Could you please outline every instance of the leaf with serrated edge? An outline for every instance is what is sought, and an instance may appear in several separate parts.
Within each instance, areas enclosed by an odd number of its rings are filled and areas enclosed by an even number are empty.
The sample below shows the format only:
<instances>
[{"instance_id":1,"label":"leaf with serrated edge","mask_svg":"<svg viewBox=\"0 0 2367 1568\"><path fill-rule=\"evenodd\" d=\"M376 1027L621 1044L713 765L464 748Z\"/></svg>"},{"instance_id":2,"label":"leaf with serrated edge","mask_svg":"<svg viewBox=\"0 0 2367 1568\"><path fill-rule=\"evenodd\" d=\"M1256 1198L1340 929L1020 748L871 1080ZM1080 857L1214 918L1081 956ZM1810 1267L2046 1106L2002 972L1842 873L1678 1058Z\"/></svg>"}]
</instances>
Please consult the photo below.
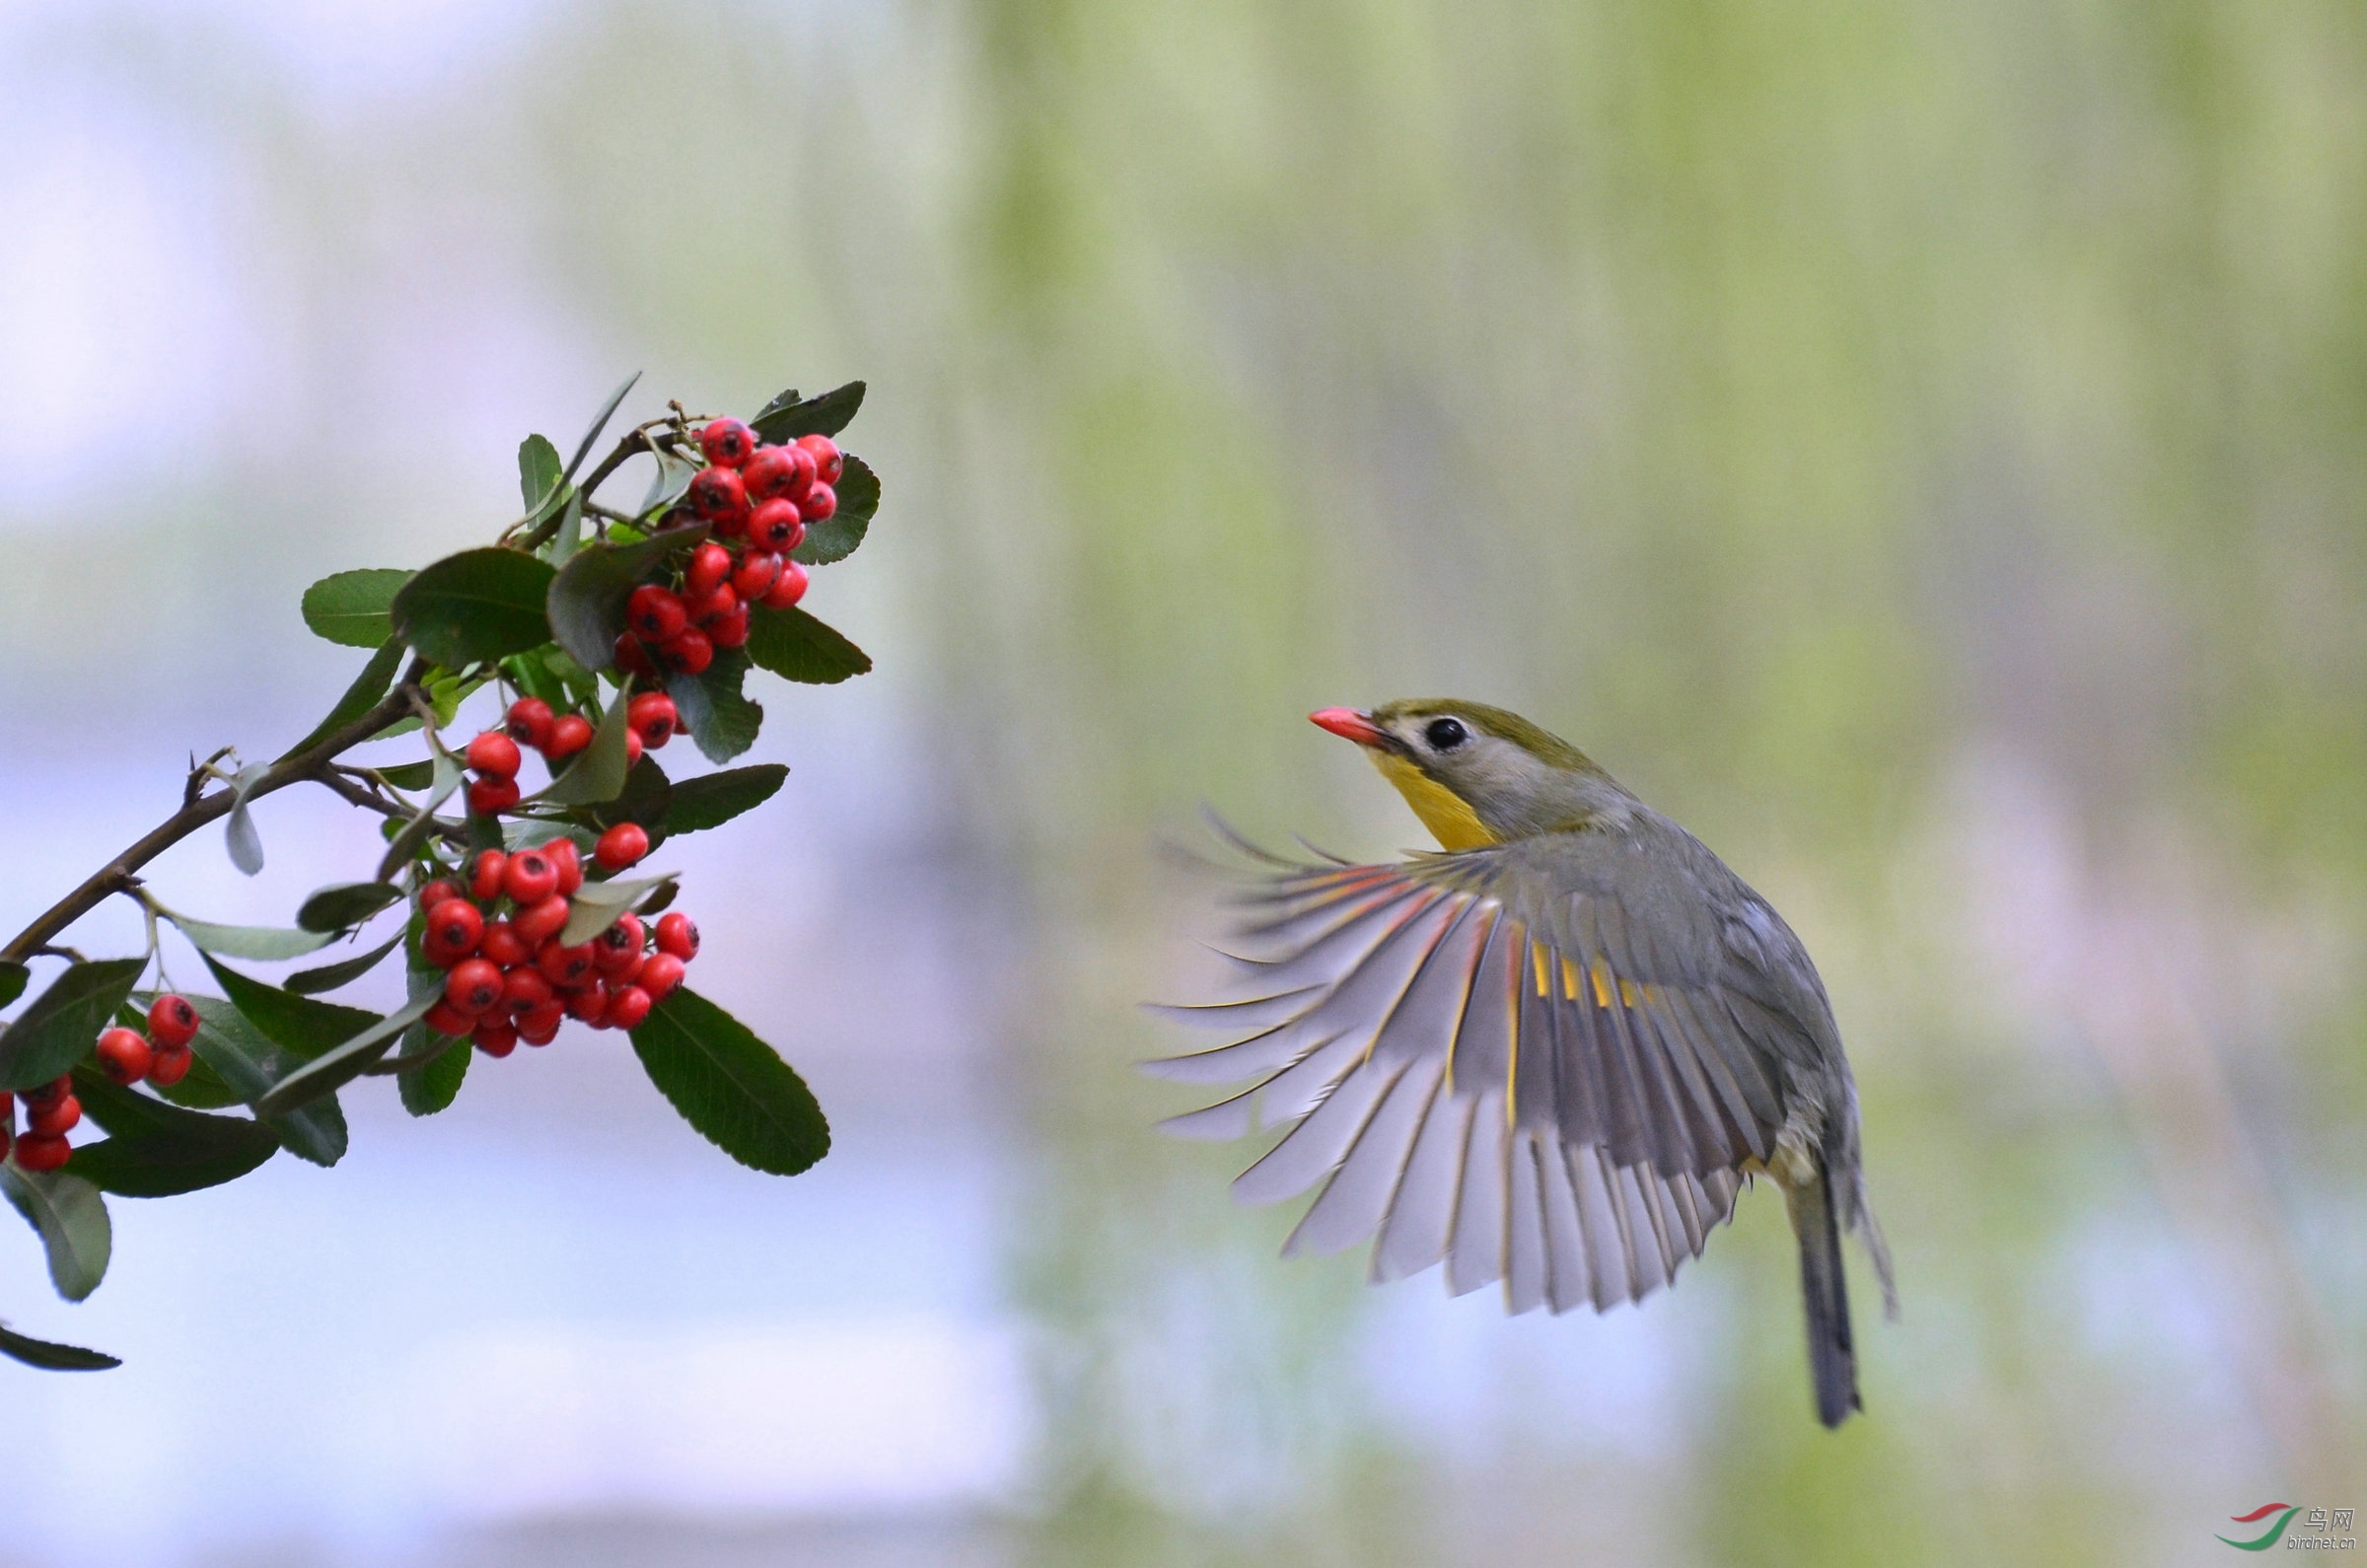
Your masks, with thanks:
<instances>
[{"instance_id":1,"label":"leaf with serrated edge","mask_svg":"<svg viewBox=\"0 0 2367 1568\"><path fill-rule=\"evenodd\" d=\"M715 762L727 761L748 750L759 734L764 714L761 705L746 697L741 689L750 664L743 650L718 650L707 670L694 677L677 672L667 677L667 691L676 703L680 721L703 755Z\"/></svg>"},{"instance_id":2,"label":"leaf with serrated edge","mask_svg":"<svg viewBox=\"0 0 2367 1568\"><path fill-rule=\"evenodd\" d=\"M829 1130L821 1108L800 1076L768 1046L719 1007L685 988L677 988L630 1033L634 1049L650 1079L691 1126L742 1164L775 1175L795 1175L811 1167L829 1151Z\"/></svg>"},{"instance_id":3,"label":"leaf with serrated edge","mask_svg":"<svg viewBox=\"0 0 2367 1568\"><path fill-rule=\"evenodd\" d=\"M546 561L523 551L495 546L464 551L433 563L417 572L394 600L391 612L394 630L416 651L448 671L533 649L550 639L542 605L554 569Z\"/></svg>"},{"instance_id":4,"label":"leaf with serrated edge","mask_svg":"<svg viewBox=\"0 0 2367 1568\"><path fill-rule=\"evenodd\" d=\"M403 944L405 933L399 932L379 947L357 957L290 974L283 983L283 988L301 995L317 995L337 989L367 973Z\"/></svg>"},{"instance_id":5,"label":"leaf with serrated edge","mask_svg":"<svg viewBox=\"0 0 2367 1568\"><path fill-rule=\"evenodd\" d=\"M758 606L752 613L747 655L755 666L792 680L807 683L834 683L872 669L870 658L830 626L797 607L776 610Z\"/></svg>"},{"instance_id":6,"label":"leaf with serrated edge","mask_svg":"<svg viewBox=\"0 0 2367 1568\"><path fill-rule=\"evenodd\" d=\"M714 828L770 799L781 787L790 769L782 764L769 763L720 771L675 783L661 821L668 833L682 833Z\"/></svg>"},{"instance_id":7,"label":"leaf with serrated edge","mask_svg":"<svg viewBox=\"0 0 2367 1568\"><path fill-rule=\"evenodd\" d=\"M334 706L316 728L283 754L283 758L301 753L366 714L387 694L394 679L405 651L401 642L391 638L377 649L370 661Z\"/></svg>"},{"instance_id":8,"label":"leaf with serrated edge","mask_svg":"<svg viewBox=\"0 0 2367 1568\"><path fill-rule=\"evenodd\" d=\"M200 1015L201 1027L192 1044L199 1061L212 1068L240 1100L251 1105L305 1058L271 1041L228 1000L194 995L188 999ZM269 1121L288 1151L311 1163L327 1167L341 1159L347 1147L347 1129L340 1107L330 1098Z\"/></svg>"},{"instance_id":9,"label":"leaf with serrated edge","mask_svg":"<svg viewBox=\"0 0 2367 1568\"><path fill-rule=\"evenodd\" d=\"M74 1091L87 1119L109 1134L105 1140L78 1145L65 1169L107 1191L123 1196L150 1198L176 1195L221 1184L250 1173L278 1152L281 1143L270 1128L247 1117L209 1115L180 1108L115 1084L88 1065L74 1072Z\"/></svg>"},{"instance_id":10,"label":"leaf with serrated edge","mask_svg":"<svg viewBox=\"0 0 2367 1568\"><path fill-rule=\"evenodd\" d=\"M402 1074L398 1080L400 1102L407 1112L415 1117L439 1113L455 1103L474 1053L466 1039L452 1038L426 1064ZM411 1048L406 1035L406 1055ZM417 1032L428 1033L423 1025Z\"/></svg>"},{"instance_id":11,"label":"leaf with serrated edge","mask_svg":"<svg viewBox=\"0 0 2367 1568\"><path fill-rule=\"evenodd\" d=\"M194 919L170 910L159 909L195 946L205 952L262 962L284 961L315 952L336 940L336 933L283 928L223 925Z\"/></svg>"},{"instance_id":12,"label":"leaf with serrated edge","mask_svg":"<svg viewBox=\"0 0 2367 1568\"><path fill-rule=\"evenodd\" d=\"M627 716L630 688L620 688L595 731L593 741L552 783L531 800L551 805L593 805L614 798L622 792L628 774Z\"/></svg>"},{"instance_id":13,"label":"leaf with serrated edge","mask_svg":"<svg viewBox=\"0 0 2367 1568\"><path fill-rule=\"evenodd\" d=\"M62 1074L92 1048L93 1041L128 996L146 962L144 959L95 961L70 964L0 1035L0 1092L36 1089Z\"/></svg>"},{"instance_id":14,"label":"leaf with serrated edge","mask_svg":"<svg viewBox=\"0 0 2367 1568\"><path fill-rule=\"evenodd\" d=\"M29 1173L12 1162L0 1168L0 1190L35 1229L44 1243L51 1279L60 1296L75 1303L86 1299L104 1279L111 1250L111 1225L100 1190L86 1179L62 1172Z\"/></svg>"},{"instance_id":15,"label":"leaf with serrated edge","mask_svg":"<svg viewBox=\"0 0 2367 1568\"><path fill-rule=\"evenodd\" d=\"M798 399L793 392L776 396L751 423L763 441L782 445L806 434L835 435L849 424L863 401L866 384L858 380L810 398Z\"/></svg>"},{"instance_id":16,"label":"leaf with serrated edge","mask_svg":"<svg viewBox=\"0 0 2367 1568\"><path fill-rule=\"evenodd\" d=\"M863 542L880 503L881 487L878 477L859 457L845 455L843 474L834 491L838 505L830 518L809 525L805 538L792 555L797 561L808 566L829 564L846 558Z\"/></svg>"},{"instance_id":17,"label":"leaf with serrated edge","mask_svg":"<svg viewBox=\"0 0 2367 1568\"><path fill-rule=\"evenodd\" d=\"M411 573L400 569L359 569L337 573L313 583L304 593L301 607L306 624L319 636L336 644L376 650L394 636L388 608Z\"/></svg>"},{"instance_id":18,"label":"leaf with serrated edge","mask_svg":"<svg viewBox=\"0 0 2367 1568\"><path fill-rule=\"evenodd\" d=\"M0 1353L29 1366L51 1371L90 1371L114 1369L122 1364L119 1358L101 1352L27 1336L0 1324Z\"/></svg>"},{"instance_id":19,"label":"leaf with serrated edge","mask_svg":"<svg viewBox=\"0 0 2367 1568\"><path fill-rule=\"evenodd\" d=\"M401 900L401 890L385 882L331 884L309 894L298 911L297 924L304 931L336 934L361 924L376 913Z\"/></svg>"},{"instance_id":20,"label":"leaf with serrated edge","mask_svg":"<svg viewBox=\"0 0 2367 1568\"><path fill-rule=\"evenodd\" d=\"M585 883L572 897L570 918L558 937L562 946L572 947L587 943L612 926L618 917L650 891L677 879L680 874L671 873L622 882Z\"/></svg>"}]
</instances>

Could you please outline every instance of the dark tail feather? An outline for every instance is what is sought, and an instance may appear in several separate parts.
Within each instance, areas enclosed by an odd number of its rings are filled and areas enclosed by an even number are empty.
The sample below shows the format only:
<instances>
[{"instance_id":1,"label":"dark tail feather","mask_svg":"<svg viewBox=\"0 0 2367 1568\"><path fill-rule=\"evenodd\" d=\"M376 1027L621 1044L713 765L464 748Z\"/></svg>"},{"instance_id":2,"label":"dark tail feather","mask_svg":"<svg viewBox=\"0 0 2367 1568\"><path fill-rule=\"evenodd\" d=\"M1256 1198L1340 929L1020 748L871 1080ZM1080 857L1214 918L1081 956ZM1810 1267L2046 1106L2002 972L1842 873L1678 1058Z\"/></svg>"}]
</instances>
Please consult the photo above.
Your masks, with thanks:
<instances>
[{"instance_id":1,"label":"dark tail feather","mask_svg":"<svg viewBox=\"0 0 2367 1568\"><path fill-rule=\"evenodd\" d=\"M1790 1219L1799 1241L1809 1358L1820 1419L1829 1428L1837 1427L1852 1411L1862 1408L1857 1390L1854 1350L1837 1223L1829 1180L1820 1168L1815 1184L1786 1188Z\"/></svg>"}]
</instances>

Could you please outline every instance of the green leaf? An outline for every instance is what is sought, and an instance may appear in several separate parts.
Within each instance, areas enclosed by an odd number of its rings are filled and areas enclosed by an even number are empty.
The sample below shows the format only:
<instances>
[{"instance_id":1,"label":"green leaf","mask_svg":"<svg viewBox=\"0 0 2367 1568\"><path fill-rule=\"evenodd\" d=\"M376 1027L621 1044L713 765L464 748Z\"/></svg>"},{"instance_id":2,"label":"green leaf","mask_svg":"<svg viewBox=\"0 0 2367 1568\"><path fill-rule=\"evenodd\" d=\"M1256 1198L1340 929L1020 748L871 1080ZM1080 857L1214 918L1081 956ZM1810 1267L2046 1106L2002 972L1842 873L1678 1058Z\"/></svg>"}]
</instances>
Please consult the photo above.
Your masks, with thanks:
<instances>
[{"instance_id":1,"label":"green leaf","mask_svg":"<svg viewBox=\"0 0 2367 1568\"><path fill-rule=\"evenodd\" d=\"M86 1300L104 1278L111 1249L111 1226L102 1195L88 1179L62 1172L29 1173L12 1161L0 1168L0 1189L39 1235L46 1248L49 1271L55 1288L66 1301Z\"/></svg>"},{"instance_id":2,"label":"green leaf","mask_svg":"<svg viewBox=\"0 0 2367 1568\"><path fill-rule=\"evenodd\" d=\"M315 952L336 940L336 933L283 928L222 925L193 919L160 906L160 911L195 946L204 952L263 962L283 961Z\"/></svg>"},{"instance_id":3,"label":"green leaf","mask_svg":"<svg viewBox=\"0 0 2367 1568\"><path fill-rule=\"evenodd\" d=\"M554 445L541 434L531 434L521 444L517 454L522 499L529 521L538 521L545 517L555 502L564 481L562 463Z\"/></svg>"},{"instance_id":4,"label":"green leaf","mask_svg":"<svg viewBox=\"0 0 2367 1568\"><path fill-rule=\"evenodd\" d=\"M150 1087L161 1098L178 1106L193 1109L213 1109L242 1105L243 1099L228 1087L201 1053L192 1058L185 1076L170 1087L150 1081ZM115 1023L144 1033L148 1027L144 1005L154 1000L155 992L139 992L116 1013ZM202 1019L202 1006L193 997L192 1005L199 1005Z\"/></svg>"},{"instance_id":5,"label":"green leaf","mask_svg":"<svg viewBox=\"0 0 2367 1568\"><path fill-rule=\"evenodd\" d=\"M264 864L263 848L247 804L247 797L268 770L267 764L254 763L242 768L232 781L233 807L226 825L226 844L228 856L237 870L250 877L259 874Z\"/></svg>"},{"instance_id":6,"label":"green leaf","mask_svg":"<svg viewBox=\"0 0 2367 1568\"><path fill-rule=\"evenodd\" d=\"M762 706L743 696L742 685L750 663L746 650L718 649L708 669L693 677L676 673L668 677L667 685L682 724L701 752L712 761L723 762L747 751L758 735L763 717Z\"/></svg>"},{"instance_id":7,"label":"green leaf","mask_svg":"<svg viewBox=\"0 0 2367 1568\"><path fill-rule=\"evenodd\" d=\"M0 1353L20 1362L42 1370L63 1371L108 1370L122 1365L119 1358L87 1349L38 1339L19 1333L0 1323Z\"/></svg>"},{"instance_id":8,"label":"green leaf","mask_svg":"<svg viewBox=\"0 0 2367 1568\"><path fill-rule=\"evenodd\" d=\"M442 975L412 975L414 993L402 1008L345 1039L280 1081L254 1105L258 1115L279 1115L321 1100L366 1070L391 1049L396 1037L442 999Z\"/></svg>"},{"instance_id":9,"label":"green leaf","mask_svg":"<svg viewBox=\"0 0 2367 1568\"><path fill-rule=\"evenodd\" d=\"M626 881L586 882L571 898L571 915L558 938L563 946L580 946L609 929L621 914L657 888L674 883L678 874L670 874Z\"/></svg>"},{"instance_id":10,"label":"green leaf","mask_svg":"<svg viewBox=\"0 0 2367 1568\"><path fill-rule=\"evenodd\" d=\"M791 680L807 683L834 683L869 671L873 666L867 655L831 627L800 608L772 609L759 606L753 608L747 655L755 666Z\"/></svg>"},{"instance_id":11,"label":"green leaf","mask_svg":"<svg viewBox=\"0 0 2367 1568\"><path fill-rule=\"evenodd\" d=\"M586 671L601 671L612 666L615 640L626 628L626 604L634 588L655 576L661 563L673 552L692 546L707 536L708 526L703 522L666 530L632 544L596 543L578 550L550 581L544 609L552 638Z\"/></svg>"},{"instance_id":12,"label":"green leaf","mask_svg":"<svg viewBox=\"0 0 2367 1568\"><path fill-rule=\"evenodd\" d=\"M415 791L427 788L434 780L436 761L432 757L409 763L373 767L372 771L389 786L398 790Z\"/></svg>"},{"instance_id":13,"label":"green leaf","mask_svg":"<svg viewBox=\"0 0 2367 1568\"><path fill-rule=\"evenodd\" d=\"M548 558L554 566L563 566L582 546L583 497L571 489L559 525L550 541Z\"/></svg>"},{"instance_id":14,"label":"green leaf","mask_svg":"<svg viewBox=\"0 0 2367 1568\"><path fill-rule=\"evenodd\" d=\"M456 1038L448 1041L439 1054L424 1066L401 1074L397 1079L401 1104L407 1112L416 1117L435 1114L449 1107L457 1098L474 1053L467 1040ZM415 1047L407 1034L404 1048L406 1053L425 1046L424 1039ZM423 1036L429 1033L422 1024L415 1032Z\"/></svg>"},{"instance_id":15,"label":"green leaf","mask_svg":"<svg viewBox=\"0 0 2367 1568\"><path fill-rule=\"evenodd\" d=\"M690 1125L741 1163L773 1175L795 1175L810 1168L829 1151L829 1131L823 1112L800 1076L769 1047L718 1006L686 989L677 988L631 1033L633 1047L650 1079Z\"/></svg>"},{"instance_id":16,"label":"green leaf","mask_svg":"<svg viewBox=\"0 0 2367 1568\"><path fill-rule=\"evenodd\" d=\"M294 994L226 967L207 954L204 959L232 1005L269 1040L304 1060L311 1061L383 1022L382 1016L364 1010Z\"/></svg>"},{"instance_id":17,"label":"green leaf","mask_svg":"<svg viewBox=\"0 0 2367 1568\"><path fill-rule=\"evenodd\" d=\"M336 644L377 650L394 636L389 607L412 573L397 569L359 569L337 573L315 582L304 593L301 607L306 624L319 636Z\"/></svg>"},{"instance_id":18,"label":"green leaf","mask_svg":"<svg viewBox=\"0 0 2367 1568\"><path fill-rule=\"evenodd\" d=\"M270 1128L246 1117L208 1115L179 1107L115 1084L87 1065L74 1071L75 1092L87 1117L110 1135L105 1140L78 1146L65 1169L106 1191L132 1197L172 1196L227 1182L253 1171L279 1150L280 1141Z\"/></svg>"},{"instance_id":19,"label":"green leaf","mask_svg":"<svg viewBox=\"0 0 2367 1568\"><path fill-rule=\"evenodd\" d=\"M571 478L580 467L609 421L643 373L636 371L629 376L614 390L586 433L565 471L566 476Z\"/></svg>"},{"instance_id":20,"label":"green leaf","mask_svg":"<svg viewBox=\"0 0 2367 1568\"><path fill-rule=\"evenodd\" d=\"M661 449L656 455L657 470L636 515L646 519L672 505L683 495L699 470L699 466Z\"/></svg>"},{"instance_id":21,"label":"green leaf","mask_svg":"<svg viewBox=\"0 0 2367 1568\"><path fill-rule=\"evenodd\" d=\"M26 964L13 962L0 962L0 1007L4 1007L14 1002L25 990L30 978L30 970Z\"/></svg>"},{"instance_id":22,"label":"green leaf","mask_svg":"<svg viewBox=\"0 0 2367 1568\"><path fill-rule=\"evenodd\" d=\"M846 455L840 482L833 487L838 505L831 518L808 525L807 535L792 556L806 565L831 564L848 556L862 543L880 505L881 483L873 470L856 456Z\"/></svg>"},{"instance_id":23,"label":"green leaf","mask_svg":"<svg viewBox=\"0 0 2367 1568\"><path fill-rule=\"evenodd\" d=\"M297 925L308 932L338 933L352 928L403 897L399 889L390 884L373 882L328 885L308 895L297 915Z\"/></svg>"},{"instance_id":24,"label":"green leaf","mask_svg":"<svg viewBox=\"0 0 2367 1568\"><path fill-rule=\"evenodd\" d=\"M146 962L143 958L72 963L0 1035L0 1091L22 1091L36 1088L60 1076L90 1051L97 1036L128 997Z\"/></svg>"},{"instance_id":25,"label":"green leaf","mask_svg":"<svg viewBox=\"0 0 2367 1568\"><path fill-rule=\"evenodd\" d=\"M616 798L623 790L627 777L627 710L631 688L620 687L596 730L593 741L549 786L533 798L538 802L556 805L591 805Z\"/></svg>"},{"instance_id":26,"label":"green leaf","mask_svg":"<svg viewBox=\"0 0 2367 1568\"><path fill-rule=\"evenodd\" d=\"M811 398L799 399L794 390L785 392L769 401L751 423L763 441L779 445L806 434L835 435L851 422L862 402L866 390L864 382L856 381Z\"/></svg>"},{"instance_id":27,"label":"green leaf","mask_svg":"<svg viewBox=\"0 0 2367 1568\"><path fill-rule=\"evenodd\" d=\"M394 598L391 611L394 628L409 646L448 671L538 647L551 638L542 609L554 568L537 556L515 549L488 546L448 556L419 571Z\"/></svg>"},{"instance_id":28,"label":"green leaf","mask_svg":"<svg viewBox=\"0 0 2367 1568\"><path fill-rule=\"evenodd\" d=\"M298 755L369 712L386 694L394 680L405 650L399 641L389 638L378 650L328 714L307 736L284 753L282 757Z\"/></svg>"},{"instance_id":29,"label":"green leaf","mask_svg":"<svg viewBox=\"0 0 2367 1568\"><path fill-rule=\"evenodd\" d=\"M771 798L781 787L790 769L774 762L721 771L681 781L674 785L661 822L669 834L714 828Z\"/></svg>"},{"instance_id":30,"label":"green leaf","mask_svg":"<svg viewBox=\"0 0 2367 1568\"><path fill-rule=\"evenodd\" d=\"M271 1041L228 1000L194 995L188 999L200 1015L201 1025L192 1044L200 1064L211 1068L240 1102L252 1104L305 1059ZM326 1099L283 1116L264 1119L292 1154L318 1166L334 1166L346 1151L349 1134L341 1110L333 1099ZM242 977L245 985L267 989Z\"/></svg>"},{"instance_id":31,"label":"green leaf","mask_svg":"<svg viewBox=\"0 0 2367 1568\"><path fill-rule=\"evenodd\" d=\"M592 808L590 813L597 827L603 829L630 820L652 830L654 847L656 833L671 807L672 785L665 771L653 755L645 754L629 771L623 791L614 799Z\"/></svg>"},{"instance_id":32,"label":"green leaf","mask_svg":"<svg viewBox=\"0 0 2367 1568\"><path fill-rule=\"evenodd\" d=\"M388 855L396 861L408 859L430 835L444 825L435 816L436 809L456 791L463 777L463 771L457 759L450 752L439 752L434 759L429 791L416 815L391 835Z\"/></svg>"},{"instance_id":33,"label":"green leaf","mask_svg":"<svg viewBox=\"0 0 2367 1568\"><path fill-rule=\"evenodd\" d=\"M354 958L293 973L283 981L283 988L301 995L316 995L338 989L368 972L404 943L405 934L398 930L395 935L377 948Z\"/></svg>"}]
</instances>

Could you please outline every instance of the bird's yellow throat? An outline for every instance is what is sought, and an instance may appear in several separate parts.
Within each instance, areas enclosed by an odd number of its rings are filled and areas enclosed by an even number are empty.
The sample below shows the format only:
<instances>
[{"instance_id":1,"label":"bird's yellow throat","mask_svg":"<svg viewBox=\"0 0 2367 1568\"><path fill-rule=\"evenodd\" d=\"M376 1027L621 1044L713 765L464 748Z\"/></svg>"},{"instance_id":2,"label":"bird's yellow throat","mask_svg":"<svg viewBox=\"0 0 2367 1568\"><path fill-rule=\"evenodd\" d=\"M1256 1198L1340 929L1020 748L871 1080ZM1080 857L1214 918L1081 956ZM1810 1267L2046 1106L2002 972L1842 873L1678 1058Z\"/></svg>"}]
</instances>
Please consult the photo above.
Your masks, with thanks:
<instances>
[{"instance_id":1,"label":"bird's yellow throat","mask_svg":"<svg viewBox=\"0 0 2367 1568\"><path fill-rule=\"evenodd\" d=\"M1389 751L1373 748L1368 751L1378 769L1399 791L1419 820L1445 850L1454 851L1487 846L1497 841L1463 799L1428 776L1414 762Z\"/></svg>"}]
</instances>

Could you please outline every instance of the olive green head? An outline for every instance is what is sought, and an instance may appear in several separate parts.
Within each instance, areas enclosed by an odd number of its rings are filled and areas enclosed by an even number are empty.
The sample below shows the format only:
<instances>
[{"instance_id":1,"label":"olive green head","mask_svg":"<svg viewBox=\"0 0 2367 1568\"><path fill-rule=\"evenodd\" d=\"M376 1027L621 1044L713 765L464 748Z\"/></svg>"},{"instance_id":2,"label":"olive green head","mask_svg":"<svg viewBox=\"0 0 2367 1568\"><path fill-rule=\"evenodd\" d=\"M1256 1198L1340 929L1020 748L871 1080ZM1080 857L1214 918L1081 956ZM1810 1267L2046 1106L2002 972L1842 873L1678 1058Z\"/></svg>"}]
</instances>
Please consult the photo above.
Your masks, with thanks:
<instances>
[{"instance_id":1,"label":"olive green head","mask_svg":"<svg viewBox=\"0 0 2367 1568\"><path fill-rule=\"evenodd\" d=\"M1592 826L1608 814L1624 812L1633 799L1576 748L1526 719L1498 707L1460 699L1424 698L1394 701L1364 712L1328 708L1311 717L1322 727L1358 742L1447 849L1469 848L1541 832Z\"/></svg>"}]
</instances>

